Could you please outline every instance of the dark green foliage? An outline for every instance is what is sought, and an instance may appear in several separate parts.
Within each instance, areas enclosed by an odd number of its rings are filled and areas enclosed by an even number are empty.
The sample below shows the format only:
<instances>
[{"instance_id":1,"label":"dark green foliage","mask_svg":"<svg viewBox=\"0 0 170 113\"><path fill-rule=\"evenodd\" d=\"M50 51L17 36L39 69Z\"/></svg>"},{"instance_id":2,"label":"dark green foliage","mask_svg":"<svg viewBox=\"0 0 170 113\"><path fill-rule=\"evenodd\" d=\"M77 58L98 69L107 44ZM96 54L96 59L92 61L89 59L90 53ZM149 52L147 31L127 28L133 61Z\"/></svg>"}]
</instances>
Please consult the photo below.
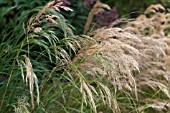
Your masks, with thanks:
<instances>
[{"instance_id":1,"label":"dark green foliage","mask_svg":"<svg viewBox=\"0 0 170 113\"><path fill-rule=\"evenodd\" d=\"M100 0L103 2L108 4L113 7L116 7L119 15L122 17L126 18L128 17L135 18L141 14L142 14L144 10L152 4L157 4L159 3L165 5L163 6L168 6L168 0Z\"/></svg>"},{"instance_id":2,"label":"dark green foliage","mask_svg":"<svg viewBox=\"0 0 170 113\"><path fill-rule=\"evenodd\" d=\"M0 7L1 14L1 18L3 18L3 23L1 20L1 24L8 24L9 21L13 21L20 20L24 14L25 14L31 10L29 9L35 8L37 6L42 6L46 3L47 3L48 0L44 1L46 0L40 1L42 0L31 1L33 0L9 0L3 1L5 0L0 0L0 4L1 8Z\"/></svg>"},{"instance_id":3,"label":"dark green foliage","mask_svg":"<svg viewBox=\"0 0 170 113\"><path fill-rule=\"evenodd\" d=\"M24 103L31 102L29 96L29 88L25 85L24 81L25 81L24 77L22 82L23 73L29 78L25 79L30 79L28 75L28 70L35 73L33 81L27 80L29 85L35 82L35 84L40 85L40 96L41 96L46 92L42 91L45 90L44 87L48 87L49 84L50 87L46 95L50 96L50 95L54 97L54 94L51 95L51 89L56 88L52 85L53 81L50 76L48 77L51 71L54 67L57 69L53 70L58 72L53 75L55 80L63 78L63 71L66 66L70 62L73 51L74 53L78 47L78 43L76 38L72 34L71 30L70 25L65 22L65 18L59 13L51 9L46 9L42 15L38 14L42 11L42 7L37 7L31 10L28 14L24 15L21 20L15 20L19 22L13 22L13 24L17 24L13 30L10 23L6 25L6 29L2 33L2 37L0 45L0 64L1 86L0 84L1 90L0 94L1 112L14 112L14 107L18 107L22 105L20 105L20 97L28 97L28 99L23 101ZM56 18L51 18L51 20L48 20L47 16L51 16L56 15ZM31 110L31 106L26 104L25 106L28 107L29 112ZM48 107L49 102L51 101L51 97L50 100L44 106ZM39 95L39 91L35 91L35 95ZM63 86L60 86L61 90L64 90L61 88L66 86L64 83ZM40 98L40 105L44 101ZM56 92L56 98L60 98ZM36 18L40 20L36 22ZM28 66L30 62L32 66ZM38 104L34 108L37 109ZM40 15L39 18L35 15ZM36 77L38 77L39 83L38 82ZM44 82L49 83L44 85ZM61 91L58 90L60 94ZM37 89L37 86L34 88Z\"/></svg>"}]
</instances>

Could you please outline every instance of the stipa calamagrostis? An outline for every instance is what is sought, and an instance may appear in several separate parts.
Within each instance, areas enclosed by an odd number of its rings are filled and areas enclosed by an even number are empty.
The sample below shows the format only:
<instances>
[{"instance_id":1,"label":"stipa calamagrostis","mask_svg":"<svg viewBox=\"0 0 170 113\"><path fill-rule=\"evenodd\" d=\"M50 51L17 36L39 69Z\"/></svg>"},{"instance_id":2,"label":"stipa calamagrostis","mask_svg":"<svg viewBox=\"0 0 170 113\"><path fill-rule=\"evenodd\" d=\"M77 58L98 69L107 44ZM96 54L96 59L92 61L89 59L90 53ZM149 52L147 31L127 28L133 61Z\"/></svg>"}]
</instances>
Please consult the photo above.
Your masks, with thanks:
<instances>
[{"instance_id":1,"label":"stipa calamagrostis","mask_svg":"<svg viewBox=\"0 0 170 113\"><path fill-rule=\"evenodd\" d=\"M23 61L18 61L20 62L19 64L21 68L22 76L23 80L25 81L28 86L29 84L29 88L31 97L31 101L32 109L34 110L35 103L34 102L34 87L36 87L37 97L36 96L38 105L39 105L39 90L38 79L33 70L32 63L31 63L29 58L25 55L23 57L25 58L25 62ZM23 71L24 69L22 68L26 68L26 73L25 75Z\"/></svg>"},{"instance_id":2,"label":"stipa calamagrostis","mask_svg":"<svg viewBox=\"0 0 170 113\"><path fill-rule=\"evenodd\" d=\"M14 113L30 113L28 109L28 107L31 105L27 102L27 98L25 97L22 97L18 98L18 105L16 106L14 111L16 112Z\"/></svg>"},{"instance_id":3,"label":"stipa calamagrostis","mask_svg":"<svg viewBox=\"0 0 170 113\"><path fill-rule=\"evenodd\" d=\"M114 86L114 93L125 89L129 90L132 95L132 99L134 93L139 96L138 106L141 108L144 108L143 103L142 99L149 97L152 98L149 100L152 100L150 104L152 107L147 108L153 108L157 105L154 100L157 98L162 99L166 103L169 98L170 94L169 85L169 75L170 77L169 68L169 61L168 63L169 56L169 52L170 48L169 45L168 32L164 29L167 29L168 25L168 13L162 13L158 10L166 10L160 5L152 6L145 11L145 14L152 12L155 14L150 16L152 17L148 17L144 14L135 20L133 20L126 25L121 28L102 28L88 34L96 41L92 41L91 45L87 44L88 46L83 47L79 52L79 54L75 57L75 61L78 59L83 59L83 62L78 65L78 68L88 75L94 79L98 77L105 78ZM161 110L169 110L168 104L164 109L161 105L159 110L159 105L154 108L161 112ZM152 94L148 89L152 88ZM145 33L146 30L150 34Z\"/></svg>"}]
</instances>

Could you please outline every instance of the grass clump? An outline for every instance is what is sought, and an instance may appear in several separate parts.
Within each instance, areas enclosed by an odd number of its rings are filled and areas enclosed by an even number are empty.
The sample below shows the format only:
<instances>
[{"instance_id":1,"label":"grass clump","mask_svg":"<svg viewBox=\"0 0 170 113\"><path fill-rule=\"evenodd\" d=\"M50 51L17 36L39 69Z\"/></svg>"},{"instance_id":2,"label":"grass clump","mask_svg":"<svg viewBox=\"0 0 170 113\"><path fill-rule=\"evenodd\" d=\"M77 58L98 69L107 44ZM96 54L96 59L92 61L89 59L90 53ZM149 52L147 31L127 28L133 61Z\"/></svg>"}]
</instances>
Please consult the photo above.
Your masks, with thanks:
<instances>
[{"instance_id":1,"label":"grass clump","mask_svg":"<svg viewBox=\"0 0 170 113\"><path fill-rule=\"evenodd\" d=\"M62 1L50 1L46 6L33 9L26 15L23 18L12 32L10 27L2 32L3 36L0 45L0 59L5 62L0 62L1 86L0 97L0 111L3 112L29 113L33 112L58 113L73 113L77 112L86 113L99 113L112 112L116 113L123 112L132 112L136 113L145 112L151 112L155 111L160 112L166 112L170 109L169 100L170 99L169 80L170 71L169 67L170 43L167 29L168 25L168 17L166 12L159 12L159 9L165 11L165 9L160 5L153 5L146 10L145 14L129 22L125 25L120 27L112 27L118 23L111 24L110 27L101 28L89 33L87 31L90 25L92 18L97 11L88 15L90 19L85 26L85 35L79 35L75 36L72 30L72 26L67 23L67 21L60 12L61 10L72 11L70 8L62 5ZM102 8L108 8L108 6L99 2L95 3L102 5ZM164 22L161 21L165 18ZM92 11L96 8L94 7ZM150 14L152 12L155 14Z\"/></svg>"}]
</instances>

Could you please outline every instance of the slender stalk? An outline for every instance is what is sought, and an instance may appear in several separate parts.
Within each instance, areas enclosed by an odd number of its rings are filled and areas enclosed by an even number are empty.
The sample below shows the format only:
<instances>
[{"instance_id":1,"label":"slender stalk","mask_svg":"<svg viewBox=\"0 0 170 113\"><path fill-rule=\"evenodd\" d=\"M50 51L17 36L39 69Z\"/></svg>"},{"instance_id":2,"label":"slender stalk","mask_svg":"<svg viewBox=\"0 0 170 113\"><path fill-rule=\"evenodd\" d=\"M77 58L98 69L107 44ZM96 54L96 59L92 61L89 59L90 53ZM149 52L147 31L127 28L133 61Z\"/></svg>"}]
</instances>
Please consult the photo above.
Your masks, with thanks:
<instances>
[{"instance_id":1,"label":"slender stalk","mask_svg":"<svg viewBox=\"0 0 170 113\"><path fill-rule=\"evenodd\" d=\"M4 95L3 93L2 100L0 106L0 110L1 112L4 101L7 91L8 87L12 77L15 65L18 58L20 52L24 44L24 41L21 45L21 46L17 54L15 59L14 60L12 64L12 69L10 73L10 75L8 79L7 86L6 84Z\"/></svg>"}]
</instances>

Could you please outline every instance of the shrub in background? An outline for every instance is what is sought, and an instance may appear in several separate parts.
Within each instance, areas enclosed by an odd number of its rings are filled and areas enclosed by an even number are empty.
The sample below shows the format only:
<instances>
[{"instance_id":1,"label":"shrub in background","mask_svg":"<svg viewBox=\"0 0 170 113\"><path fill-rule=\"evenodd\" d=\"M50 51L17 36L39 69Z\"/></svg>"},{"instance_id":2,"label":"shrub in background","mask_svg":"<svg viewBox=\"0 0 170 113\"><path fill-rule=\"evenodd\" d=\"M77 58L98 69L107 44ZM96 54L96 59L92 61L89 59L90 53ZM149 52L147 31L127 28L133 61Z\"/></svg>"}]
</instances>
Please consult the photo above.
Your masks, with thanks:
<instances>
[{"instance_id":1,"label":"shrub in background","mask_svg":"<svg viewBox=\"0 0 170 113\"><path fill-rule=\"evenodd\" d=\"M116 8L115 7L113 8L112 9L108 11L104 11L99 13L96 15L97 25L99 25L101 27L108 26L113 22L119 18Z\"/></svg>"}]
</instances>

